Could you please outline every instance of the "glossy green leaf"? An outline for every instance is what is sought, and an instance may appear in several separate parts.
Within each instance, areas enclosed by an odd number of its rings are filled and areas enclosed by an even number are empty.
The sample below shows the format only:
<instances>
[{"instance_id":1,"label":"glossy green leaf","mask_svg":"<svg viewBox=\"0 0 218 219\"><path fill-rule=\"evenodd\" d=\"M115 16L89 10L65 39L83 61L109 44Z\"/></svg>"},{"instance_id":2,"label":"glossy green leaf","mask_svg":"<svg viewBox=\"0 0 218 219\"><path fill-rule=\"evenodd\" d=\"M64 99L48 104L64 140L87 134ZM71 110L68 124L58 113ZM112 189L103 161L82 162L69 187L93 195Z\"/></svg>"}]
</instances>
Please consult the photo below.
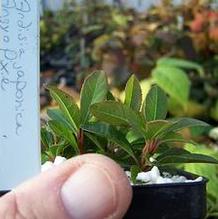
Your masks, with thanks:
<instances>
[{"instance_id":1,"label":"glossy green leaf","mask_svg":"<svg viewBox=\"0 0 218 219\"><path fill-rule=\"evenodd\" d=\"M47 130L46 128L42 127L41 130L41 139L43 146L49 148L53 143L53 137L52 133Z\"/></svg>"},{"instance_id":2,"label":"glossy green leaf","mask_svg":"<svg viewBox=\"0 0 218 219\"><path fill-rule=\"evenodd\" d=\"M184 139L182 135L178 133L172 132L168 132L170 133L166 133L160 140L161 140L161 143L166 143L177 142L181 142L186 143L189 141L185 139Z\"/></svg>"},{"instance_id":3,"label":"glossy green leaf","mask_svg":"<svg viewBox=\"0 0 218 219\"><path fill-rule=\"evenodd\" d=\"M66 140L71 144L73 148L77 155L78 153L79 155L79 149L77 144L76 139L72 132L63 124L57 121L53 120L48 122L49 126L57 136L59 136Z\"/></svg>"},{"instance_id":4,"label":"glossy green leaf","mask_svg":"<svg viewBox=\"0 0 218 219\"><path fill-rule=\"evenodd\" d=\"M197 63L186 60L175 58L163 57L165 58L162 58L157 61L157 65L160 66L158 65L163 65L168 66L181 68L186 69L192 69L196 70L199 74L201 76L205 75L204 74L204 71L202 66Z\"/></svg>"},{"instance_id":5,"label":"glossy green leaf","mask_svg":"<svg viewBox=\"0 0 218 219\"><path fill-rule=\"evenodd\" d=\"M107 98L105 99L115 101L115 97L113 95L110 91L108 91L107 96Z\"/></svg>"},{"instance_id":6,"label":"glossy green leaf","mask_svg":"<svg viewBox=\"0 0 218 219\"><path fill-rule=\"evenodd\" d=\"M59 106L61 111L66 119L70 122L72 127L73 127L74 133L76 133L79 127L80 123L80 113L79 109L77 105L71 96L63 91L57 88L58 87L49 86L48 88L53 99L57 102Z\"/></svg>"},{"instance_id":7,"label":"glossy green leaf","mask_svg":"<svg viewBox=\"0 0 218 219\"><path fill-rule=\"evenodd\" d=\"M157 120L155 121L151 121L146 123L146 140L147 140L158 137L159 135L160 134L171 125L169 121L163 120Z\"/></svg>"},{"instance_id":8,"label":"glossy green leaf","mask_svg":"<svg viewBox=\"0 0 218 219\"><path fill-rule=\"evenodd\" d=\"M133 131L134 130L130 130L126 135L126 139L131 143L138 140L139 139L141 139L141 135L138 135L138 133Z\"/></svg>"},{"instance_id":9,"label":"glossy green leaf","mask_svg":"<svg viewBox=\"0 0 218 219\"><path fill-rule=\"evenodd\" d=\"M217 200L218 202L218 198L217 196L218 192L218 188L217 184L218 180L218 167L217 165L197 164L184 164L184 170L198 175L206 177L209 181L207 185L207 193ZM193 153L199 153L211 156L217 159L218 159L218 152L211 148L207 147L203 145L200 145L186 144L185 149L186 149Z\"/></svg>"},{"instance_id":10,"label":"glossy green leaf","mask_svg":"<svg viewBox=\"0 0 218 219\"><path fill-rule=\"evenodd\" d=\"M56 152L56 156L64 156L64 152L68 147L69 146L65 143L66 144L60 144L56 145L57 149Z\"/></svg>"},{"instance_id":11,"label":"glossy green leaf","mask_svg":"<svg viewBox=\"0 0 218 219\"><path fill-rule=\"evenodd\" d=\"M152 72L153 77L156 84L160 87L173 98L179 103L184 106L187 104L189 96L190 90L190 81L185 72L182 70L178 68L166 66L157 66Z\"/></svg>"},{"instance_id":12,"label":"glossy green leaf","mask_svg":"<svg viewBox=\"0 0 218 219\"><path fill-rule=\"evenodd\" d=\"M136 132L142 136L145 136L145 122L140 114L139 114L126 105L119 102L111 101L107 101L103 102L92 105L91 110L92 114L99 120L108 123L112 125L123 126L132 126L135 132Z\"/></svg>"},{"instance_id":13,"label":"glossy green leaf","mask_svg":"<svg viewBox=\"0 0 218 219\"><path fill-rule=\"evenodd\" d=\"M161 120L166 118L167 112L167 97L165 93L162 89L157 86L153 86L149 91L143 104L143 113L146 119L146 121Z\"/></svg>"},{"instance_id":14,"label":"glossy green leaf","mask_svg":"<svg viewBox=\"0 0 218 219\"><path fill-rule=\"evenodd\" d=\"M64 116L64 115L60 109L48 109L47 112L47 114L51 120L54 120L59 122L63 124L67 127L73 131L74 131L74 127L72 125Z\"/></svg>"},{"instance_id":15,"label":"glossy green leaf","mask_svg":"<svg viewBox=\"0 0 218 219\"><path fill-rule=\"evenodd\" d=\"M87 78L84 83L81 90L81 124L84 124L88 122L91 117L90 110L91 105L98 102L105 100L108 92L108 88L106 76L104 72L102 71L96 71L88 77Z\"/></svg>"},{"instance_id":16,"label":"glossy green leaf","mask_svg":"<svg viewBox=\"0 0 218 219\"><path fill-rule=\"evenodd\" d=\"M195 153L191 153L183 149L179 148L172 148L159 155L156 159L157 165L165 165L181 163L209 163L218 164L218 161L212 157L205 155Z\"/></svg>"},{"instance_id":17,"label":"glossy green leaf","mask_svg":"<svg viewBox=\"0 0 218 219\"><path fill-rule=\"evenodd\" d=\"M126 85L125 92L125 104L132 108L134 110L139 111L141 107L142 99L142 93L139 81L138 80L133 74L128 81Z\"/></svg>"},{"instance_id":18,"label":"glossy green leaf","mask_svg":"<svg viewBox=\"0 0 218 219\"><path fill-rule=\"evenodd\" d=\"M170 149L171 147L170 148L169 144L163 144L159 145L159 146L156 151L154 155L151 156L156 159L156 157L164 153Z\"/></svg>"},{"instance_id":19,"label":"glossy green leaf","mask_svg":"<svg viewBox=\"0 0 218 219\"><path fill-rule=\"evenodd\" d=\"M178 137L177 141L174 142L188 142L183 139L182 140L182 136L179 137L179 134L175 132L177 132L185 128L196 127L203 127L208 126L208 124L202 121L196 119L188 118L181 118L177 119L165 120L161 120L151 121L146 123L146 139L149 140L147 139L157 138L164 141L167 141L167 138L169 138L168 141L169 143L171 138L171 142L173 142L173 138L175 141L177 137Z\"/></svg>"},{"instance_id":20,"label":"glossy green leaf","mask_svg":"<svg viewBox=\"0 0 218 219\"><path fill-rule=\"evenodd\" d=\"M137 162L137 160L131 147L131 144L130 144L122 133L114 127L104 123L95 123L91 124L87 124L82 126L82 129L88 132L93 133L106 138L112 142L116 144L125 151Z\"/></svg>"},{"instance_id":21,"label":"glossy green leaf","mask_svg":"<svg viewBox=\"0 0 218 219\"><path fill-rule=\"evenodd\" d=\"M85 132L85 135L97 146L100 151L100 153L104 153L105 151L105 147L101 145L101 144L96 136L91 133Z\"/></svg>"},{"instance_id":22,"label":"glossy green leaf","mask_svg":"<svg viewBox=\"0 0 218 219\"><path fill-rule=\"evenodd\" d=\"M136 179L138 175L139 172L141 172L140 168L138 166L134 165L133 166L132 165L130 169L131 177L131 181L134 185L135 184L137 180Z\"/></svg>"},{"instance_id":23,"label":"glossy green leaf","mask_svg":"<svg viewBox=\"0 0 218 219\"><path fill-rule=\"evenodd\" d=\"M207 123L196 119L191 118L187 118L185 117L183 118L173 119L169 121L173 124L169 126L165 131L169 132L173 131L176 132L181 130L185 128L196 127L203 127L210 126Z\"/></svg>"}]
</instances>

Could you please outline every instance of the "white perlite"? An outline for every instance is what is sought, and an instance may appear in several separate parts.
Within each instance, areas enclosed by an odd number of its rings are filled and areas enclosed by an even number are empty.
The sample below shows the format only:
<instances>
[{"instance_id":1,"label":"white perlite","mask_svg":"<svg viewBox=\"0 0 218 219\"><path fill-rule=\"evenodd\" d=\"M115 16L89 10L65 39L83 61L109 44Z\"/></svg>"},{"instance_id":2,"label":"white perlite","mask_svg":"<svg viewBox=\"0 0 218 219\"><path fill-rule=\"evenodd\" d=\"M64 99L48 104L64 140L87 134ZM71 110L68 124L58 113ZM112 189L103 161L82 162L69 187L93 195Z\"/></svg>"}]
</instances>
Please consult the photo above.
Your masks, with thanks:
<instances>
[{"instance_id":1,"label":"white perlite","mask_svg":"<svg viewBox=\"0 0 218 219\"><path fill-rule=\"evenodd\" d=\"M183 176L176 175L172 176L171 174L164 172L162 175L164 176L161 176L159 169L155 166L149 171L147 172L142 172L138 173L137 177L137 181L147 184L155 184L172 183L177 183L192 182L196 182L201 181L204 179L201 177L199 177L194 180L190 180ZM129 179L130 178L130 174L131 175L129 171L125 171Z\"/></svg>"},{"instance_id":2,"label":"white perlite","mask_svg":"<svg viewBox=\"0 0 218 219\"><path fill-rule=\"evenodd\" d=\"M209 132L209 137L210 137L215 140L217 141L218 139L218 127L214 128Z\"/></svg>"},{"instance_id":3,"label":"white perlite","mask_svg":"<svg viewBox=\"0 0 218 219\"><path fill-rule=\"evenodd\" d=\"M54 161L55 162L48 161L44 163L41 167L41 172L47 171L48 170L52 168L61 164L67 160L65 157L57 156Z\"/></svg>"},{"instance_id":4,"label":"white perlite","mask_svg":"<svg viewBox=\"0 0 218 219\"><path fill-rule=\"evenodd\" d=\"M163 172L161 177L161 175L159 170L155 165L150 171L146 172L142 172L138 173L136 180L145 184L155 184L174 183L194 182L198 182L203 180L203 178L201 177L199 177L194 180L190 180L183 176L176 175L172 176L172 175L166 172ZM50 169L63 163L67 160L65 157L57 156L54 161L55 162L48 161L44 163L41 167L41 171L44 172ZM131 174L130 171L126 171L126 174L129 179L131 178Z\"/></svg>"}]
</instances>

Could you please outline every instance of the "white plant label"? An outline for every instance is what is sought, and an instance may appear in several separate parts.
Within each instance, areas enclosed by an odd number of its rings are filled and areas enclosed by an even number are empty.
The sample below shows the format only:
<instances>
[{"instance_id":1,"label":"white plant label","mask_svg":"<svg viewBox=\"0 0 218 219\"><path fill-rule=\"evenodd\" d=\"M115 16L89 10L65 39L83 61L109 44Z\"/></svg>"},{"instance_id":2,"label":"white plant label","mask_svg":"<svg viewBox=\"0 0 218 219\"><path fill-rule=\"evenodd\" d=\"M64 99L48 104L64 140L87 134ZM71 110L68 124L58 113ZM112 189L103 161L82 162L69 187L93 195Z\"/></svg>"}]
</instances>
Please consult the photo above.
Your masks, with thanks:
<instances>
[{"instance_id":1,"label":"white plant label","mask_svg":"<svg viewBox=\"0 0 218 219\"><path fill-rule=\"evenodd\" d=\"M39 49L39 32L38 27L39 21L38 4L38 0L0 0L1 5L0 10L0 190L5 190L12 189L25 180L39 173L40 168L39 111Z\"/></svg>"}]
</instances>

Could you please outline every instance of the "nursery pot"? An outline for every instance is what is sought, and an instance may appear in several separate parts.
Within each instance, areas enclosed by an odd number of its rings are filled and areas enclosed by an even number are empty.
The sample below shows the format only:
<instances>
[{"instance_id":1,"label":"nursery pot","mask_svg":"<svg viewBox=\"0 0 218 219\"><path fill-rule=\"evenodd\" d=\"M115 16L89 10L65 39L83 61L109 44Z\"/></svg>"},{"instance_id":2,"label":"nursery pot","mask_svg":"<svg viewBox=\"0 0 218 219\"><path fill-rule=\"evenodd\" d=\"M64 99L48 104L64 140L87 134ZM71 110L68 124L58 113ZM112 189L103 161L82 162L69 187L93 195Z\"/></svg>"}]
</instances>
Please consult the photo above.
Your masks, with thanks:
<instances>
[{"instance_id":1,"label":"nursery pot","mask_svg":"<svg viewBox=\"0 0 218 219\"><path fill-rule=\"evenodd\" d=\"M140 185L136 185L132 186L133 190L133 199L130 207L124 219L201 219L205 218L206 214L206 187L207 179L203 178L203 180L198 182L177 183L161 184ZM195 179L196 175L184 172L179 174L184 176L189 179Z\"/></svg>"},{"instance_id":2,"label":"nursery pot","mask_svg":"<svg viewBox=\"0 0 218 219\"><path fill-rule=\"evenodd\" d=\"M0 190L0 197L4 195L10 191Z\"/></svg>"}]
</instances>

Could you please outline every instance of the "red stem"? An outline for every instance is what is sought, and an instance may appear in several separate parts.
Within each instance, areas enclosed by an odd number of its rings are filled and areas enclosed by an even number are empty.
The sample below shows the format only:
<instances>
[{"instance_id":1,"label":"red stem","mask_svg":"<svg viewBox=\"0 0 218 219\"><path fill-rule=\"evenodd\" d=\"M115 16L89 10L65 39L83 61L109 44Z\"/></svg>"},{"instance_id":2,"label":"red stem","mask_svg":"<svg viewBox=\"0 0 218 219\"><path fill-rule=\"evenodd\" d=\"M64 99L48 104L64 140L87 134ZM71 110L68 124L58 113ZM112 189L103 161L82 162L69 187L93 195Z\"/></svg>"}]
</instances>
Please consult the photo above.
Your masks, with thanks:
<instances>
[{"instance_id":1,"label":"red stem","mask_svg":"<svg viewBox=\"0 0 218 219\"><path fill-rule=\"evenodd\" d=\"M84 154L85 153L84 148L84 134L82 129L79 130L78 138L78 142L80 154Z\"/></svg>"}]
</instances>

